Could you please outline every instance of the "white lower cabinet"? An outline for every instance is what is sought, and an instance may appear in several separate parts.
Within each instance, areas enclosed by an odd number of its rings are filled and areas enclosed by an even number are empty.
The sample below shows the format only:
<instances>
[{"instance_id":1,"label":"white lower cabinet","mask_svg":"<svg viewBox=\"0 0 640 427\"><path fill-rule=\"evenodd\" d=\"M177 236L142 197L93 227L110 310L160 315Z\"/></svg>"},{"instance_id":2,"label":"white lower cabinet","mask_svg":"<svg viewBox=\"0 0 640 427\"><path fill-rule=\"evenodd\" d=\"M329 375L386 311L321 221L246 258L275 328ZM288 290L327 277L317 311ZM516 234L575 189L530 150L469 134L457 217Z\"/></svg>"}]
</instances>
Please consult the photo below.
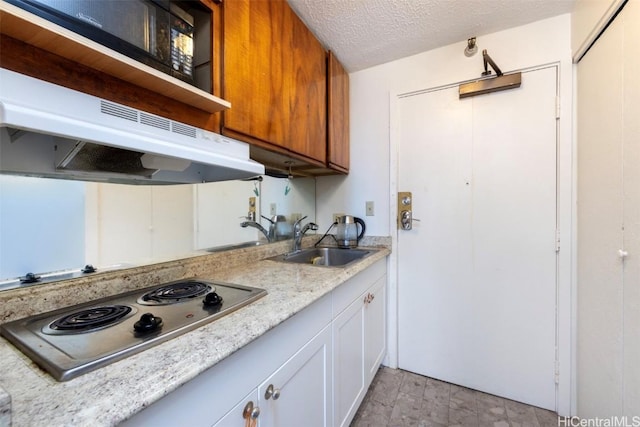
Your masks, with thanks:
<instances>
[{"instance_id":1,"label":"white lower cabinet","mask_svg":"<svg viewBox=\"0 0 640 427\"><path fill-rule=\"evenodd\" d=\"M383 259L356 275L327 295L212 367L178 389L121 424L126 427L152 425L158 427L182 425L209 427L321 427L348 426L361 402L386 351L385 328L385 308L386 260Z\"/></svg>"},{"instance_id":2,"label":"white lower cabinet","mask_svg":"<svg viewBox=\"0 0 640 427\"><path fill-rule=\"evenodd\" d=\"M327 327L261 385L258 389L258 394L260 411L258 427L294 426L317 427L331 427L331 383L332 379L331 370L331 331L329 325Z\"/></svg>"},{"instance_id":3,"label":"white lower cabinet","mask_svg":"<svg viewBox=\"0 0 640 427\"><path fill-rule=\"evenodd\" d=\"M243 411L247 403L252 402L253 406L259 408L264 395L258 396L257 391L261 384L278 373L286 371L286 366L293 366L305 357L305 352L328 339L330 344L331 336L329 328L332 318L332 295L328 294L215 365L121 424L125 427L173 427L178 426L201 427L221 426L230 427L253 427L266 424L258 424L260 417L255 420L256 424L248 423L243 416ZM329 352L329 361L326 367L328 378L327 383L330 388L330 375L331 361ZM284 385L286 381L274 385L283 389L291 388L290 384ZM305 395L313 394L310 390L296 391ZM312 357L309 367L319 360ZM326 404L322 401L317 401L319 408ZM298 384L298 380L291 380L293 384ZM289 400L283 399L286 405Z\"/></svg>"},{"instance_id":4,"label":"white lower cabinet","mask_svg":"<svg viewBox=\"0 0 640 427\"><path fill-rule=\"evenodd\" d=\"M348 426L351 422L369 387L386 351L385 311L386 307L386 275L382 275L372 285L370 281L361 282L359 286L371 285L343 311L334 318L332 325L334 340L334 413L333 426ZM334 307L340 305L339 296L338 301L334 301Z\"/></svg>"},{"instance_id":5,"label":"white lower cabinet","mask_svg":"<svg viewBox=\"0 0 640 427\"><path fill-rule=\"evenodd\" d=\"M250 393L227 414L215 424L215 427L276 427L280 426L331 427L331 330L328 326L285 363L256 389Z\"/></svg>"},{"instance_id":6,"label":"white lower cabinet","mask_svg":"<svg viewBox=\"0 0 640 427\"><path fill-rule=\"evenodd\" d=\"M370 289L367 293L371 296L369 302L365 305L364 312L364 341L365 345L364 358L365 373L367 388L373 379L386 353L386 275L378 280Z\"/></svg>"},{"instance_id":7,"label":"white lower cabinet","mask_svg":"<svg viewBox=\"0 0 640 427\"><path fill-rule=\"evenodd\" d=\"M334 347L334 427L348 425L358 407L358 398L365 393L364 338L364 304L358 298L333 321Z\"/></svg>"},{"instance_id":8,"label":"white lower cabinet","mask_svg":"<svg viewBox=\"0 0 640 427\"><path fill-rule=\"evenodd\" d=\"M258 420L260 416L260 410L258 400L258 392L255 388L221 419L213 426L218 427L252 427L257 426Z\"/></svg>"}]
</instances>

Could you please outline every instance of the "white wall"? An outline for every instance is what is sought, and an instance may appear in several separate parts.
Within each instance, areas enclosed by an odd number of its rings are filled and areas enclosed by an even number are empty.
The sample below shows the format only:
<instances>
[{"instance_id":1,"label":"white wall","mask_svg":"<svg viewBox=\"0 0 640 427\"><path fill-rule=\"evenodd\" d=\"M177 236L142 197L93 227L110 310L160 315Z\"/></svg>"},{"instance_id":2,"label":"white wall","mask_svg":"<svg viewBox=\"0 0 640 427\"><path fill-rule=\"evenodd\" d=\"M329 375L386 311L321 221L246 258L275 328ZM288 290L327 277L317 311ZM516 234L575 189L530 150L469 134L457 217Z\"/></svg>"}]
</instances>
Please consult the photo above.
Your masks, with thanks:
<instances>
[{"instance_id":1,"label":"white wall","mask_svg":"<svg viewBox=\"0 0 640 427\"><path fill-rule=\"evenodd\" d=\"M322 177L317 179L316 192L316 217L321 230L329 225L334 212L345 212L361 217L367 222L367 235L395 236L395 212L391 213L391 194L400 189L390 187L390 171L395 171L395 156L390 156L390 98L400 93L440 86L467 80L479 79L484 67L481 53L470 58L464 57L463 50L467 43L465 39L458 43L350 74L351 168L347 177ZM572 121L573 67L571 60L571 16L567 14L523 26L478 37L479 52L486 49L503 72L559 62L560 105L562 114L559 130L559 182L561 198L559 207L560 227L563 237L559 275L561 284L558 296L560 322L558 333L561 348L559 357L561 378L559 411L563 414L570 414L575 404L572 400L572 371L573 363L571 325L572 320L573 292L571 255L573 244L574 185ZM391 257L389 275L390 286L389 319L389 364L394 365L394 353L397 349L394 342L396 304L393 293L396 277L395 251ZM376 206L375 217L365 217L365 203L368 199L374 201Z\"/></svg>"}]
</instances>

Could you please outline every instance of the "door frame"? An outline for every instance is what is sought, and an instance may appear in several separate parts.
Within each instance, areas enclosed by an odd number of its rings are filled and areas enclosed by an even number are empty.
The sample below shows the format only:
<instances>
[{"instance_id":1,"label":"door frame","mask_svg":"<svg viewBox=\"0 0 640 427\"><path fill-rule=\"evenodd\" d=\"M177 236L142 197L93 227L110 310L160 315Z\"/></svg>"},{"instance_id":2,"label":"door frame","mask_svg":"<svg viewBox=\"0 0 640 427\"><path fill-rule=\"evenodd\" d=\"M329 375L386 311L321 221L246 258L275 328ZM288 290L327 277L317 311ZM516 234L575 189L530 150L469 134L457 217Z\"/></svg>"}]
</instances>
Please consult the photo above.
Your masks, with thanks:
<instances>
[{"instance_id":1,"label":"door frame","mask_svg":"<svg viewBox=\"0 0 640 427\"><path fill-rule=\"evenodd\" d=\"M576 346L576 272L575 239L577 235L576 230L576 195L577 175L574 167L576 158L575 151L576 140L573 129L574 113L572 108L574 97L575 68L570 62L561 61L519 69L514 71L528 72L546 68L556 68L557 117L556 128L557 153L556 158L556 207L560 244L560 249L557 254L556 299L556 410L560 415L569 416L575 415L576 407L576 380L575 376ZM392 243L392 252L389 258L389 279L387 341L388 353L384 364L393 368L398 368L398 247L397 210L397 192L410 190L398 188L398 152L400 144L399 121L400 108L399 103L402 98L454 87L475 79L413 90L391 91L389 102L390 127L389 144L390 149L389 156L390 160L389 181L390 195L389 227Z\"/></svg>"}]
</instances>

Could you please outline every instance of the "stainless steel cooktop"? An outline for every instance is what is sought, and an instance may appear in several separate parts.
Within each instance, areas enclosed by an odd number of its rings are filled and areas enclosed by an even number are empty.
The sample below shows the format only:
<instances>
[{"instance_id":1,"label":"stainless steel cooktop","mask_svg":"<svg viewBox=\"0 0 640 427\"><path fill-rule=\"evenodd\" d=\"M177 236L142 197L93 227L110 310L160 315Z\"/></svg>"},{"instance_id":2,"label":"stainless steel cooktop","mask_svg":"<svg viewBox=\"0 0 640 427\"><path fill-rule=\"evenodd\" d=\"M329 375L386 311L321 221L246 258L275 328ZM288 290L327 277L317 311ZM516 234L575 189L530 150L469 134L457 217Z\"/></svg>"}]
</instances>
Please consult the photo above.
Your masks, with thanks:
<instances>
[{"instance_id":1,"label":"stainless steel cooktop","mask_svg":"<svg viewBox=\"0 0 640 427\"><path fill-rule=\"evenodd\" d=\"M268 294L262 289L226 283L212 282L196 278L192 278L137 290L29 317L0 325L1 334L59 381L65 381L134 354L222 317Z\"/></svg>"}]
</instances>

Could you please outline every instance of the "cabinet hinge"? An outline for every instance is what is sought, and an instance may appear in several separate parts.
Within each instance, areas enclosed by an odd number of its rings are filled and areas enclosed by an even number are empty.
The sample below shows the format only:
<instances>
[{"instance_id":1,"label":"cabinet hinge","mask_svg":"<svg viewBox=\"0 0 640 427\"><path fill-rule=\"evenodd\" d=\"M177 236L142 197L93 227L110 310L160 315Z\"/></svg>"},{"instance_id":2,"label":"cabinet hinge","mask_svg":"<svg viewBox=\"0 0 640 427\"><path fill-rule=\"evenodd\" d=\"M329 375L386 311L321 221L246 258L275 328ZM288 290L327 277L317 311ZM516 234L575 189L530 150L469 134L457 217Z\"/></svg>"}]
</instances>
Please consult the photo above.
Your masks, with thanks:
<instances>
[{"instance_id":1,"label":"cabinet hinge","mask_svg":"<svg viewBox=\"0 0 640 427\"><path fill-rule=\"evenodd\" d=\"M560 97L558 96L556 96L556 109L555 107L556 113L556 119L560 119L561 107L560 101Z\"/></svg>"},{"instance_id":2,"label":"cabinet hinge","mask_svg":"<svg viewBox=\"0 0 640 427\"><path fill-rule=\"evenodd\" d=\"M555 365L554 380L556 385L560 384L559 383L559 362L557 361L556 360Z\"/></svg>"},{"instance_id":3,"label":"cabinet hinge","mask_svg":"<svg viewBox=\"0 0 640 427\"><path fill-rule=\"evenodd\" d=\"M555 251L558 252L560 251L560 230L557 229L555 232Z\"/></svg>"}]
</instances>

